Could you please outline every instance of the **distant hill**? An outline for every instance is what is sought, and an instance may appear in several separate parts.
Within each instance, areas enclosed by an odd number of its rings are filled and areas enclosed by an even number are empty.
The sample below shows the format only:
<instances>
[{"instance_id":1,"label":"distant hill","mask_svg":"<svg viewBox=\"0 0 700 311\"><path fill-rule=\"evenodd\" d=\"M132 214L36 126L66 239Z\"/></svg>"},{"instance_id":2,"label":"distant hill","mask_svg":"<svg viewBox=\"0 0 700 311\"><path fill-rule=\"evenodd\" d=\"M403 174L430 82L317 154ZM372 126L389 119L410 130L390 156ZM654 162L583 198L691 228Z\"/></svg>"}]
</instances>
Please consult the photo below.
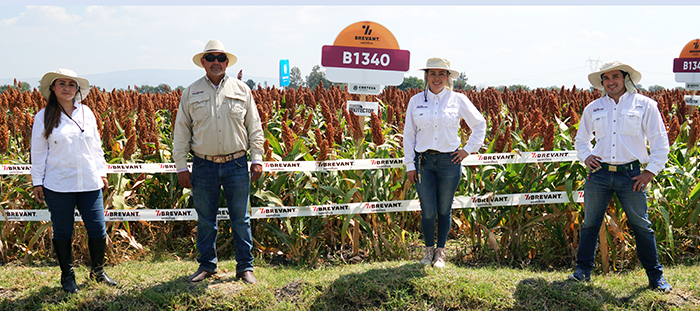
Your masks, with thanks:
<instances>
[{"instance_id":1,"label":"distant hill","mask_svg":"<svg viewBox=\"0 0 700 311\"><path fill-rule=\"evenodd\" d=\"M141 69L137 70L130 70L111 72L99 74L91 74L83 76L89 80L91 85L97 86L108 91L115 89L125 89L128 87L147 85L154 86L164 83L173 88L180 86L186 87L187 86L204 75L204 70L179 70L157 69ZM266 81L268 86L275 86L280 87L278 78L246 76L244 70L243 81L250 79L261 85ZM30 77L26 78L17 78L18 81L25 81L29 83L31 87L38 87L41 77ZM14 78L0 78L0 85L12 85ZM229 75L235 78L239 71L232 70Z\"/></svg>"}]
</instances>

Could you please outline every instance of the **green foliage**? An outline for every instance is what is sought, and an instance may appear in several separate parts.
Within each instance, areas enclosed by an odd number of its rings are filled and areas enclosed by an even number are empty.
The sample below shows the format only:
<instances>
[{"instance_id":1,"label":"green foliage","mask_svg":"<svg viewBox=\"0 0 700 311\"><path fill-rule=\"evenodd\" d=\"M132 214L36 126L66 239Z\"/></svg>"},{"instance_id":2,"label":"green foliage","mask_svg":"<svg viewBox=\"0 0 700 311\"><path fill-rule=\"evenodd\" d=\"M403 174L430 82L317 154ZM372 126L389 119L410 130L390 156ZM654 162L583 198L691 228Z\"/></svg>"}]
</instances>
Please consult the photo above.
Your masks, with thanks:
<instances>
[{"instance_id":1,"label":"green foliage","mask_svg":"<svg viewBox=\"0 0 700 311\"><path fill-rule=\"evenodd\" d=\"M399 90L406 91L410 89L421 89L421 91L424 87L424 81L421 79L417 77L404 77L404 79L402 83L397 87Z\"/></svg>"},{"instance_id":2,"label":"green foliage","mask_svg":"<svg viewBox=\"0 0 700 311\"><path fill-rule=\"evenodd\" d=\"M254 80L250 79L249 78L246 82L245 80L245 84L249 86L248 87L252 90L252 89L256 89L257 85Z\"/></svg>"},{"instance_id":3,"label":"green foliage","mask_svg":"<svg viewBox=\"0 0 700 311\"><path fill-rule=\"evenodd\" d=\"M290 80L288 88L293 89L297 89L301 87L305 86L305 82L303 78L300 69L295 66L291 68L290 73Z\"/></svg>"},{"instance_id":4,"label":"green foliage","mask_svg":"<svg viewBox=\"0 0 700 311\"><path fill-rule=\"evenodd\" d=\"M171 89L169 85L162 83L157 86L144 85L134 88L141 94L157 94L155 93L162 94L171 92Z\"/></svg>"},{"instance_id":5,"label":"green foliage","mask_svg":"<svg viewBox=\"0 0 700 311\"><path fill-rule=\"evenodd\" d=\"M320 65L315 65L312 69L310 74L306 78L306 84L309 88L313 90L322 82L323 87L327 89L332 85L332 82L327 79L326 78L325 72L321 69ZM291 86L291 80L290 83Z\"/></svg>"},{"instance_id":6,"label":"green foliage","mask_svg":"<svg viewBox=\"0 0 700 311\"><path fill-rule=\"evenodd\" d=\"M9 88L13 88L17 89L22 92L31 92L32 89L29 83L22 81L18 82L20 83L15 83L15 85L1 85L0 88L0 93L6 92ZM18 88L17 86L18 84L22 85Z\"/></svg>"}]
</instances>

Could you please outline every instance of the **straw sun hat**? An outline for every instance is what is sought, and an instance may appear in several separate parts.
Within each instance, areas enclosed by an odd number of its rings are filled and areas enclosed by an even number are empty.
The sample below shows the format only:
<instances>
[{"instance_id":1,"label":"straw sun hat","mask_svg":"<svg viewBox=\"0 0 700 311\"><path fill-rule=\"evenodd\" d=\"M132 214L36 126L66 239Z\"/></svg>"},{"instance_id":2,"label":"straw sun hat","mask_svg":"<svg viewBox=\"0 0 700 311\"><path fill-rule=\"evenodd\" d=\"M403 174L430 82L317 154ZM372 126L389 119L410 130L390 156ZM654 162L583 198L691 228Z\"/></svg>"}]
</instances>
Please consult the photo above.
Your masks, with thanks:
<instances>
[{"instance_id":1,"label":"straw sun hat","mask_svg":"<svg viewBox=\"0 0 700 311\"><path fill-rule=\"evenodd\" d=\"M201 61L202 56L208 53L218 52L226 54L229 60L227 68L231 66L237 62L237 57L231 53L226 51L224 45L218 40L210 40L206 45L203 52L198 53L193 56L193 62L198 66L203 68Z\"/></svg>"},{"instance_id":2,"label":"straw sun hat","mask_svg":"<svg viewBox=\"0 0 700 311\"><path fill-rule=\"evenodd\" d=\"M423 71L431 69L442 70L446 70L450 72L450 78L455 79L459 79L459 71L450 68L450 61L446 59L442 58L430 58L427 60L426 67L418 69L419 71Z\"/></svg>"},{"instance_id":3,"label":"straw sun hat","mask_svg":"<svg viewBox=\"0 0 700 311\"><path fill-rule=\"evenodd\" d=\"M87 96L90 91L89 83L86 78L78 77L74 71L67 69L58 69L57 71L51 72L46 73L42 78L40 84L40 92L44 97L48 99L50 95L50 87L56 79L61 79L61 78L74 80L78 83L79 89L77 94L78 100L82 100Z\"/></svg>"},{"instance_id":4,"label":"straw sun hat","mask_svg":"<svg viewBox=\"0 0 700 311\"><path fill-rule=\"evenodd\" d=\"M588 79L591 84L596 88L600 90L604 90L604 86L602 84L602 80L601 75L610 71L619 70L627 72L632 80L633 86L639 83L642 77L641 73L634 69L630 66L619 61L612 61L604 64L600 67L599 71L594 72L588 75ZM629 87L627 91L630 91Z\"/></svg>"}]
</instances>

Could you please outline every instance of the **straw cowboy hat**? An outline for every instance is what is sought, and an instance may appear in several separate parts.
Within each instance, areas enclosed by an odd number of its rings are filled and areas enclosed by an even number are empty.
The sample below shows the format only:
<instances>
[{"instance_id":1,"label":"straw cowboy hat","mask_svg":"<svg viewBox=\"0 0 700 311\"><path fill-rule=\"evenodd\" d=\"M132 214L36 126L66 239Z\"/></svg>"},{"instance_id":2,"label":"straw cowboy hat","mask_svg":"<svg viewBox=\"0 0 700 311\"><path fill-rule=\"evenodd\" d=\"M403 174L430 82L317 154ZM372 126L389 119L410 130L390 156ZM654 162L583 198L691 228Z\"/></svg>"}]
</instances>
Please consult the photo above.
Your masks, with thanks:
<instances>
[{"instance_id":1,"label":"straw cowboy hat","mask_svg":"<svg viewBox=\"0 0 700 311\"><path fill-rule=\"evenodd\" d=\"M612 61L602 65L599 70L588 75L588 79L591 84L596 88L600 90L604 90L604 86L602 84L602 79L601 75L610 71L619 70L627 72L632 82L632 87L636 86L640 81L642 76L641 73L634 69L630 66L623 63L619 61ZM628 86L627 89L628 91L632 91L635 89L630 90ZM625 79L626 87L628 81Z\"/></svg>"},{"instance_id":2,"label":"straw cowboy hat","mask_svg":"<svg viewBox=\"0 0 700 311\"><path fill-rule=\"evenodd\" d=\"M193 56L193 62L198 66L204 68L201 62L201 58L202 58L204 54L215 52L225 53L229 59L227 68L231 66L237 62L237 57L233 54L225 51L224 45L218 40L210 40L206 45L203 52L198 53Z\"/></svg>"},{"instance_id":3,"label":"straw cowboy hat","mask_svg":"<svg viewBox=\"0 0 700 311\"><path fill-rule=\"evenodd\" d=\"M446 59L442 58L429 58L426 63L426 67L418 69L420 71L425 71L431 69L442 70L446 70L450 72L450 78L455 79L459 79L459 71L450 68L450 61Z\"/></svg>"},{"instance_id":4,"label":"straw cowboy hat","mask_svg":"<svg viewBox=\"0 0 700 311\"><path fill-rule=\"evenodd\" d=\"M51 72L46 73L42 78L40 84L40 92L44 97L48 99L50 95L50 87L56 79L64 78L68 79L75 80L79 87L76 97L79 95L79 100L83 99L87 96L90 91L89 83L86 78L78 77L74 71L67 69L58 69L57 71Z\"/></svg>"}]
</instances>

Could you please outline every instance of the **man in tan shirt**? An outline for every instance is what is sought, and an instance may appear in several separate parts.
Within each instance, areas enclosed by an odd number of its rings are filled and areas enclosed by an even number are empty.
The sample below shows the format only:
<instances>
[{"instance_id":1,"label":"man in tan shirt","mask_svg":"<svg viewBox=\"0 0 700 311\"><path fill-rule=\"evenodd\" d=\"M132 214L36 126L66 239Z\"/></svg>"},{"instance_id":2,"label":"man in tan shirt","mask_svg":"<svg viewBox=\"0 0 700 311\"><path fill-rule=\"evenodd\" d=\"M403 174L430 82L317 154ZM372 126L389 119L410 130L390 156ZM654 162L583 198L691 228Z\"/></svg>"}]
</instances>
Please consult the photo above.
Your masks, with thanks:
<instances>
[{"instance_id":1,"label":"man in tan shirt","mask_svg":"<svg viewBox=\"0 0 700 311\"><path fill-rule=\"evenodd\" d=\"M217 236L217 218L221 188L223 187L230 219L235 248L236 268L236 277L251 285L257 282L253 273L252 238L250 227L249 203L250 181L259 179L262 173L262 149L264 137L257 109L249 87L244 83L225 75L226 68L234 64L237 60L236 56L226 51L222 43L217 40L210 40L203 51L192 58L196 65L205 69L206 75L193 83L183 91L174 127L173 157L178 173L178 182L182 187L191 188L195 207L198 216L197 245L200 255L197 260L200 265L197 271L188 278L188 282L199 282L217 272L216 240ZM187 153L193 153L192 173L187 168ZM252 162L249 173L246 154L249 148Z\"/></svg>"}]
</instances>

